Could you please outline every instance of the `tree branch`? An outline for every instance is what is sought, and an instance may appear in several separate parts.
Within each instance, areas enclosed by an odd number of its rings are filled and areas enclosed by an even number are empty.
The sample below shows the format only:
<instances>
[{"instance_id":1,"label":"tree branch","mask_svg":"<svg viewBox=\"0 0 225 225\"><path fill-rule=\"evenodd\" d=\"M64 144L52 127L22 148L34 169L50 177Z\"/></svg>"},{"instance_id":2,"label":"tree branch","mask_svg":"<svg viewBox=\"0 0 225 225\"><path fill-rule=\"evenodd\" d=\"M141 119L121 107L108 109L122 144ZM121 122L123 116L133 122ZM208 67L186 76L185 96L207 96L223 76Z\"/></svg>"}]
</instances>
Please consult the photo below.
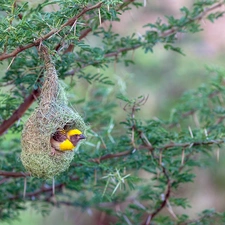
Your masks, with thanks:
<instances>
[{"instance_id":1,"label":"tree branch","mask_svg":"<svg viewBox=\"0 0 225 225\"><path fill-rule=\"evenodd\" d=\"M105 57L112 57L117 56L121 53L132 50L134 50L142 46L141 44L139 44L129 47L120 48L113 52L108 53L103 56Z\"/></svg>"},{"instance_id":2,"label":"tree branch","mask_svg":"<svg viewBox=\"0 0 225 225\"><path fill-rule=\"evenodd\" d=\"M36 89L38 90L33 90L31 94L28 97L24 99L24 101L19 107L12 115L9 119L3 121L3 122L0 126L0 136L10 127L18 120L20 119L25 112L38 97L39 97L40 93L40 89Z\"/></svg>"},{"instance_id":3,"label":"tree branch","mask_svg":"<svg viewBox=\"0 0 225 225\"><path fill-rule=\"evenodd\" d=\"M91 159L88 161L92 162L99 163L104 160L115 158L116 158L128 155L132 153L132 150L128 150L126 151L125 151L113 154L107 154L98 158Z\"/></svg>"},{"instance_id":4,"label":"tree branch","mask_svg":"<svg viewBox=\"0 0 225 225\"><path fill-rule=\"evenodd\" d=\"M19 178L24 177L31 176L30 173L24 172L12 172L4 171L0 170L0 176L8 177Z\"/></svg>"},{"instance_id":5,"label":"tree branch","mask_svg":"<svg viewBox=\"0 0 225 225\"><path fill-rule=\"evenodd\" d=\"M155 147L145 143L145 145L140 145L138 148L138 150L146 150L146 149L152 152L153 150L158 149L162 151L165 150L172 148L178 147L183 149L183 148L198 146L203 145L201 146L216 144L216 145L224 143L224 140L209 140L211 141L200 142L196 142L176 143L172 142L161 146ZM104 160L126 156L132 153L133 150L127 150L125 151L113 154L107 154L102 156L98 158L91 159L88 161L92 162L99 163Z\"/></svg>"},{"instance_id":6,"label":"tree branch","mask_svg":"<svg viewBox=\"0 0 225 225\"><path fill-rule=\"evenodd\" d=\"M51 194L53 190L51 189L54 187L49 187L47 188L43 186L43 187L36 191L32 192L26 193L26 196L24 197L34 198L32 197L37 197L42 194L45 193L51 192ZM61 183L57 185L55 185L55 190L63 190L61 189L65 186L63 185L65 184ZM20 199L21 197L21 195L16 195L8 198L10 199L8 200L13 200Z\"/></svg>"},{"instance_id":7,"label":"tree branch","mask_svg":"<svg viewBox=\"0 0 225 225\"><path fill-rule=\"evenodd\" d=\"M166 206L167 202L169 199L171 191L171 184L170 179L164 166L162 166L163 173L167 180L167 190L165 196L160 205L153 213L149 214L144 223L142 224L145 225L150 225L151 222L154 217Z\"/></svg>"},{"instance_id":8,"label":"tree branch","mask_svg":"<svg viewBox=\"0 0 225 225\"><path fill-rule=\"evenodd\" d=\"M97 8L100 8L102 4L102 2L100 2L92 6L86 7L77 15L72 18L71 17L68 21L61 25L62 26L58 29L53 29L48 33L44 35L45 36L39 38L35 41L31 43L24 46L21 46L16 49L10 53L4 53L0 55L0 61L9 58L14 57L19 53L34 46L38 46L41 42L49 38L53 35L61 31L64 27L69 26L70 26L79 18L84 14L87 12Z\"/></svg>"}]
</instances>

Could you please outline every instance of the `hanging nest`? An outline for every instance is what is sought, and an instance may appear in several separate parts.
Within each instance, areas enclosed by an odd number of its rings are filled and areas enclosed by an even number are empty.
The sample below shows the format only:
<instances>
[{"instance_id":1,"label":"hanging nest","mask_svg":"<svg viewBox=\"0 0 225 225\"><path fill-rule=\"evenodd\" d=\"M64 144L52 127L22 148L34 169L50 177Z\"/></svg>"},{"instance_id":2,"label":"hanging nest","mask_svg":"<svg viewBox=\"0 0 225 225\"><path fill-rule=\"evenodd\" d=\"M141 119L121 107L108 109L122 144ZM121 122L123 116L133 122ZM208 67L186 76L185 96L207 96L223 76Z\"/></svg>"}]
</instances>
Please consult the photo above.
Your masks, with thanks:
<instances>
[{"instance_id":1,"label":"hanging nest","mask_svg":"<svg viewBox=\"0 0 225 225\"><path fill-rule=\"evenodd\" d=\"M66 170L69 166L74 156L74 151L57 151L53 157L51 154L52 147L51 149L50 139L53 133L55 133L58 128L62 128L68 127L72 129L79 129L84 135L86 128L86 126L81 116L74 110L68 106L68 102L63 88L59 81L55 68L48 53L48 49L42 45L40 49L40 53L44 60L46 70L45 77L39 101L39 105L29 118L24 126L22 134L22 145L21 160L27 171L31 173L31 175L41 178L51 178Z\"/></svg>"}]
</instances>

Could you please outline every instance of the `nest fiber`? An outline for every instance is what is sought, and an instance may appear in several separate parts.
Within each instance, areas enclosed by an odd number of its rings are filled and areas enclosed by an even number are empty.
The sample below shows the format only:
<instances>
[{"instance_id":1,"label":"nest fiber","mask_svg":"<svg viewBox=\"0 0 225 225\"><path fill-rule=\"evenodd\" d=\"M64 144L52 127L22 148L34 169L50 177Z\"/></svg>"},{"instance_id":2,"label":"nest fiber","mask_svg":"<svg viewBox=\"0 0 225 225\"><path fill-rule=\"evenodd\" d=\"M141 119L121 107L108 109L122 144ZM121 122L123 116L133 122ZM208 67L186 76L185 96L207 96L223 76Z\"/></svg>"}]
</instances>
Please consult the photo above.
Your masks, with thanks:
<instances>
[{"instance_id":1,"label":"nest fiber","mask_svg":"<svg viewBox=\"0 0 225 225\"><path fill-rule=\"evenodd\" d=\"M45 62L46 73L39 101L39 105L28 119L24 127L22 134L22 145L21 160L27 171L31 173L32 176L43 178L51 178L66 170L69 166L74 156L74 151L67 151L63 152L57 151L53 157L51 154L51 148L50 139L52 134L59 128L64 128L65 126L78 129L85 133L86 126L81 116L74 110L68 106L68 102L63 87L59 82L55 68L51 60L46 47L42 46L40 52Z\"/></svg>"}]
</instances>

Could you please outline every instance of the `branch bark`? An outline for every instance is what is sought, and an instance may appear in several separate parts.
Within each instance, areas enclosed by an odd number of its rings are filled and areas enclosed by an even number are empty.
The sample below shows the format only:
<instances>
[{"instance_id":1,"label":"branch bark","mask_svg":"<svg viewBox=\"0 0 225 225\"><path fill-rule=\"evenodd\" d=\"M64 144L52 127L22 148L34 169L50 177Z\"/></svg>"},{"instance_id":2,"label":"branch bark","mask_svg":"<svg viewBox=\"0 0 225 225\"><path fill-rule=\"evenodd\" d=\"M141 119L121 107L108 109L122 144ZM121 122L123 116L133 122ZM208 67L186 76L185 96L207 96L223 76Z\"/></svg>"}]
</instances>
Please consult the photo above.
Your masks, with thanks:
<instances>
[{"instance_id":1,"label":"branch bark","mask_svg":"<svg viewBox=\"0 0 225 225\"><path fill-rule=\"evenodd\" d=\"M40 93L40 89L36 89L38 90L33 90L31 94L26 98L25 97L24 101L19 107L12 115L10 118L4 121L3 122L0 126L0 136L10 127L18 120L22 117L22 116L35 100L39 97Z\"/></svg>"},{"instance_id":2,"label":"branch bark","mask_svg":"<svg viewBox=\"0 0 225 225\"><path fill-rule=\"evenodd\" d=\"M125 151L113 154L107 154L98 158L91 159L88 161L92 162L99 163L104 160L114 158L116 158L128 155L132 153L132 151L130 150L126 150L128 151Z\"/></svg>"},{"instance_id":3,"label":"branch bark","mask_svg":"<svg viewBox=\"0 0 225 225\"><path fill-rule=\"evenodd\" d=\"M1 169L0 174L0 176L8 177L9 178L10 177L17 178L30 176L30 173L24 172L14 172L2 171Z\"/></svg>"}]
</instances>

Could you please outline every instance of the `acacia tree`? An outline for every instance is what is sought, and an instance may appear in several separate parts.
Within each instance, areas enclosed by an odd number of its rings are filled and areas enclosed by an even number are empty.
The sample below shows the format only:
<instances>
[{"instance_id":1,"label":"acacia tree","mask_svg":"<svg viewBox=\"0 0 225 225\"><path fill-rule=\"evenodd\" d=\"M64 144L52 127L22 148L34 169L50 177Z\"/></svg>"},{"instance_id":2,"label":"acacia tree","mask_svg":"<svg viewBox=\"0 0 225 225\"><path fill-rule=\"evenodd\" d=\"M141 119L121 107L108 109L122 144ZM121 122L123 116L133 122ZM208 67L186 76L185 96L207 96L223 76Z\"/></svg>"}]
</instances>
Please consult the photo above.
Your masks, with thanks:
<instances>
[{"instance_id":1,"label":"acacia tree","mask_svg":"<svg viewBox=\"0 0 225 225\"><path fill-rule=\"evenodd\" d=\"M188 206L188 200L170 194L183 184L194 180L193 168L201 164L196 155L210 154L214 148L223 148L225 130L223 123L225 110L224 101L225 96L224 79L225 73L220 70L210 71L216 74L213 81L194 91L186 93L181 99L168 120L154 119L143 120L136 115L148 98L138 96L135 100L123 95L107 96L108 85L113 85L112 78L105 75L103 71L114 63L124 63L128 66L133 62L127 53L140 48L148 54L158 43L162 43L166 49L182 53L176 45L176 37L178 33L195 33L203 30L199 23L203 18L212 21L223 15L222 8L224 1L196 1L190 9L185 7L181 8L182 16L177 19L172 16L167 17L165 24L160 20L145 25L146 31L142 38L135 35L123 37L114 32L111 26L100 26L107 21L119 21L119 15L136 7L143 7L144 2L131 0L77 1L69 0L47 1L32 6L26 2L1 0L0 9L0 58L4 71L0 78L0 148L1 152L0 189L0 219L5 222L16 218L21 210L25 210L28 202L32 201L34 206L39 206L38 210L44 213L54 205L68 205L85 209L93 208L110 215L115 224L193 224L222 224L225 219L225 214L209 210L204 211L193 221L186 214L175 214L173 207L178 206L185 208ZM55 178L54 192L51 181L33 177L24 169L20 160L20 134L26 119L34 109L42 89L44 66L37 49L43 44L47 46L54 62L60 79L65 80L68 84L68 92L75 94L78 79L86 80L89 87L101 82L103 89L93 88L91 95L80 101L71 100L71 104L79 105L85 115L85 120L90 126L86 144L81 145L69 169ZM92 34L101 40L101 47L90 46L85 38ZM113 121L113 115L116 110L124 110L128 117L123 121ZM114 103L116 97L124 102L123 109ZM150 175L147 179L139 176L139 171L144 171ZM102 73L96 73L88 67L101 69ZM162 209L168 209L170 215L162 213ZM53 4L55 10L45 10ZM40 203L48 207L41 207Z\"/></svg>"}]
</instances>

